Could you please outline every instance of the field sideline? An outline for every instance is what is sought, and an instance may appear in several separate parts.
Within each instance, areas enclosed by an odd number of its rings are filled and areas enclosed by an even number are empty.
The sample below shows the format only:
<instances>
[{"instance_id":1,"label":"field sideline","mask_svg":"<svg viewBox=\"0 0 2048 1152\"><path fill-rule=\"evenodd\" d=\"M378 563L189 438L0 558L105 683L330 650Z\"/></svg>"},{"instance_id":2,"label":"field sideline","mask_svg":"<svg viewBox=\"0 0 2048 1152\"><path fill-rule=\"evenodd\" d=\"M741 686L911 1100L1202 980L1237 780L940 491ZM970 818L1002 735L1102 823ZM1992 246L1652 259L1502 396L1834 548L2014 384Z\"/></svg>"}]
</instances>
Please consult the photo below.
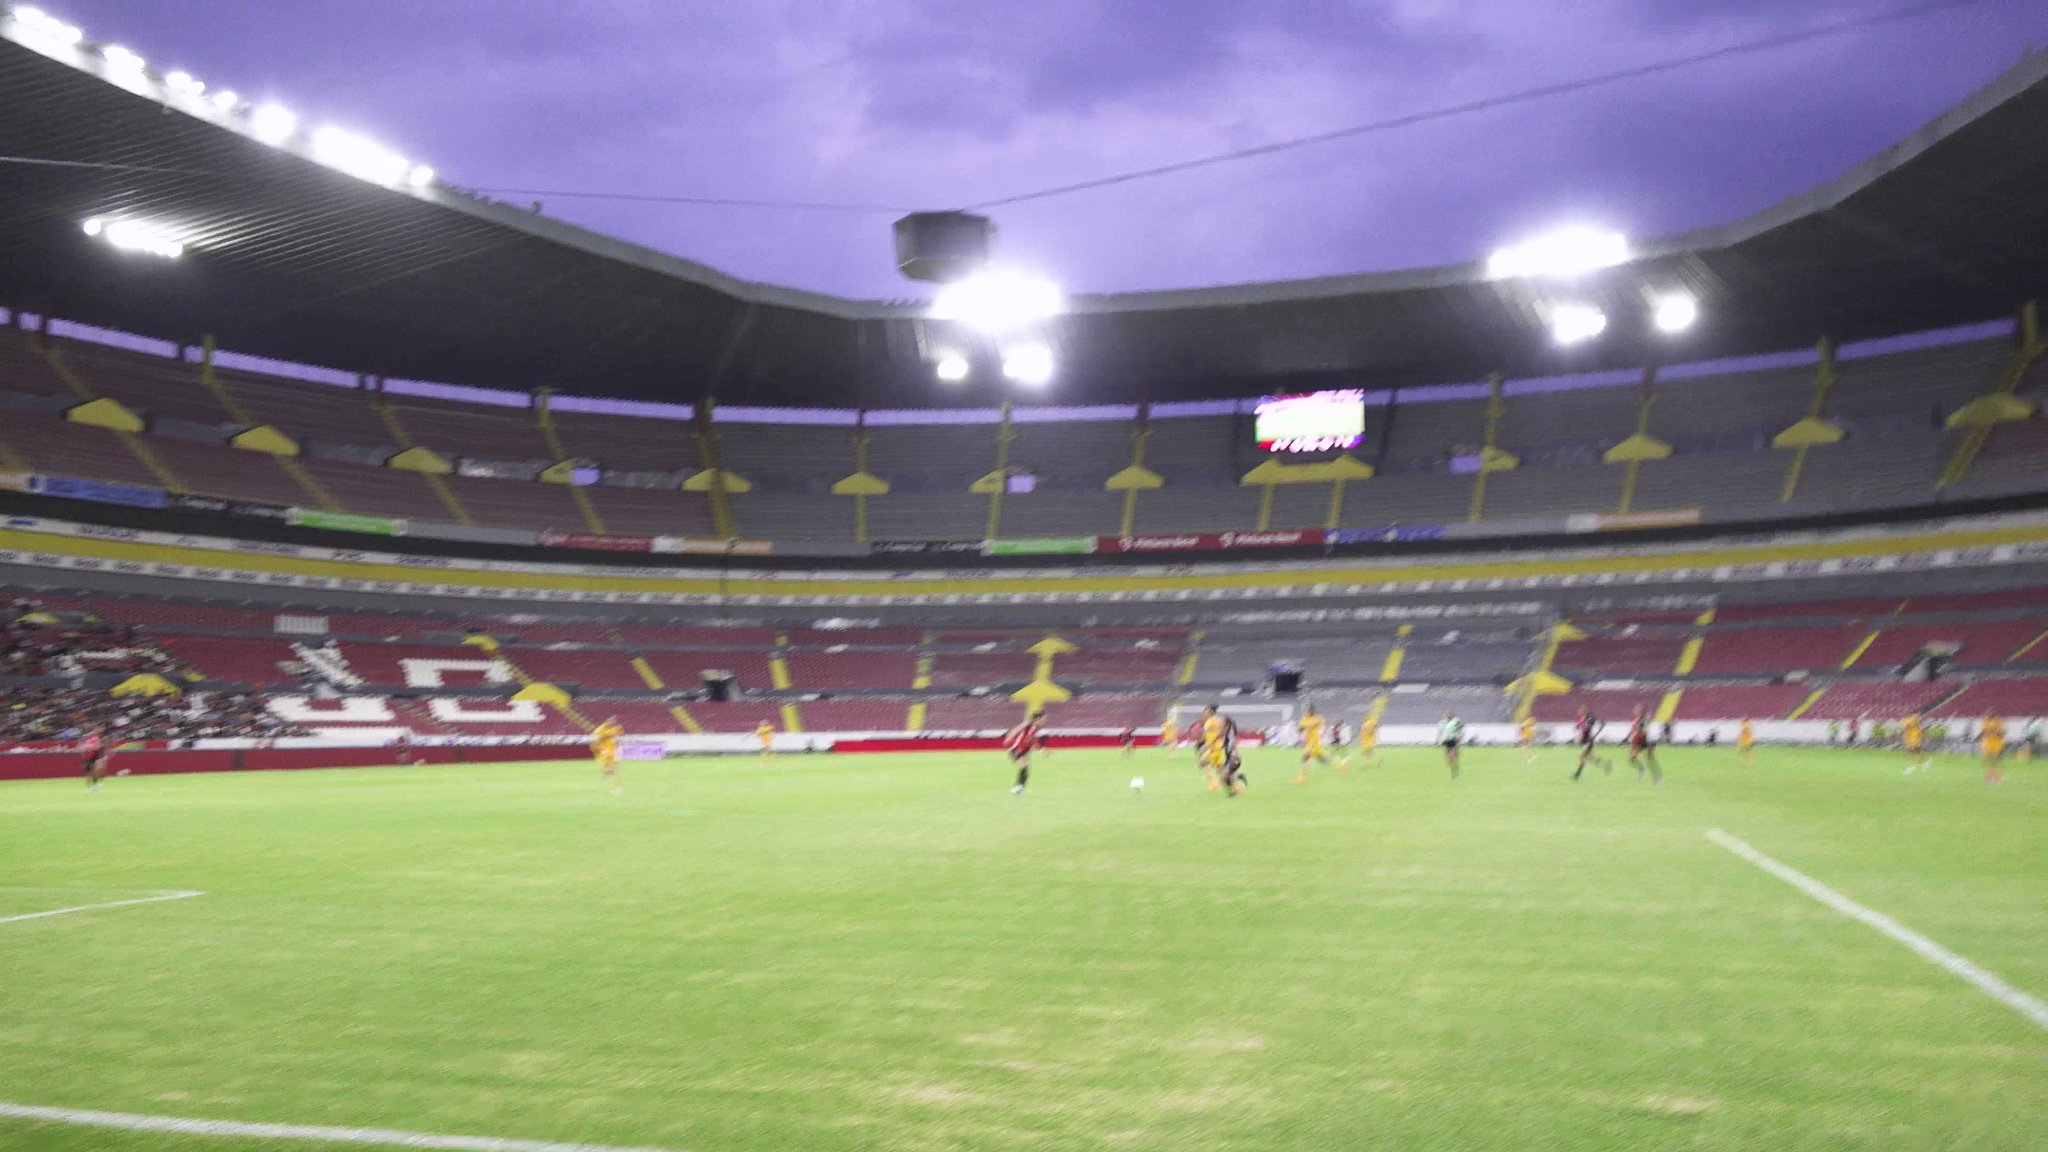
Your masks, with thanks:
<instances>
[{"instance_id":1,"label":"field sideline","mask_svg":"<svg viewBox=\"0 0 2048 1152\"><path fill-rule=\"evenodd\" d=\"M0 784L0 1103L141 1114L715 1152L767 1149L1754 1149L2038 1149L2048 1124L2048 1029L1707 838L1717 827L2039 997L2048 994L2048 765L2017 764L1999 788L1959 757L1907 778L1895 753L1767 749L1747 768L1728 750L1667 749L1662 790L1617 771L1570 784L1571 750L1477 749L1452 784L1433 749L1398 749L1344 778L1326 769L1297 789L1288 750L1251 752L1252 792L1236 801L1204 793L1188 753L1063 752L1043 761L1020 798L998 753L712 759L628 765L625 795L608 795L587 763L121 778L93 796L76 780ZM336 1148L335 1143L115 1131L0 1117L0 1148L48 1152ZM96 902L123 906L9 920Z\"/></svg>"}]
</instances>

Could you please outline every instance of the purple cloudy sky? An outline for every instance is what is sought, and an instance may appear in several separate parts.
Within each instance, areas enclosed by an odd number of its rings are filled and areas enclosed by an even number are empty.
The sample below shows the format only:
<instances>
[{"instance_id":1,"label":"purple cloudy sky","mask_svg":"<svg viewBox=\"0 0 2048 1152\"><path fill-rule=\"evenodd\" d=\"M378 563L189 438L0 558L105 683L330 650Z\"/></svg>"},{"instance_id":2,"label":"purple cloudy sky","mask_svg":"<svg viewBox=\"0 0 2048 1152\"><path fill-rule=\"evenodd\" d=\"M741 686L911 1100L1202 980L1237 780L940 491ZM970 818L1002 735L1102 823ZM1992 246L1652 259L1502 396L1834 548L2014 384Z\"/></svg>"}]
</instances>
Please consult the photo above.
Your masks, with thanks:
<instances>
[{"instance_id":1,"label":"purple cloudy sky","mask_svg":"<svg viewBox=\"0 0 2048 1152\"><path fill-rule=\"evenodd\" d=\"M48 9L152 61L372 136L469 187L607 190L945 207L1515 90L1897 7L1900 0L875 0L347 0L45 0ZM1111 291L1336 274L1467 260L1533 229L1570 217L1649 235L1727 221L1842 173L2012 66L2030 44L2048 44L2048 5L2039 0L1981 0L1954 11L1595 91L998 212L1006 258L1053 272L1073 291ZM893 272L887 215L648 205L547 198L547 213L752 278L865 297L914 294Z\"/></svg>"}]
</instances>

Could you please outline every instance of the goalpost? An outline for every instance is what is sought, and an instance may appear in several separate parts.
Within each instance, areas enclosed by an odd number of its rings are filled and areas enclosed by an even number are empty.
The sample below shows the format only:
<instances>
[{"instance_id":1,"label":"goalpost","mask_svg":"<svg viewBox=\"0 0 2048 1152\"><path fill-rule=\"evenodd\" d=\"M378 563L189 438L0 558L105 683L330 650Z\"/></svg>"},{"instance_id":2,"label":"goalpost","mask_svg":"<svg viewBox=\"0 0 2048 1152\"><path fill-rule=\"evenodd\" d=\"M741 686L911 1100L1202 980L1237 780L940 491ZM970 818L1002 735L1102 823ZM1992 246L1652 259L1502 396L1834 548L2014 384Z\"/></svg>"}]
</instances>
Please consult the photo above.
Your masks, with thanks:
<instances>
[{"instance_id":1,"label":"goalpost","mask_svg":"<svg viewBox=\"0 0 2048 1152\"><path fill-rule=\"evenodd\" d=\"M1296 708L1295 704L1270 701L1246 701L1241 698L1223 698L1216 701L1219 713L1235 721L1243 734L1267 733L1274 743L1285 739L1292 731ZM1177 730L1183 731L1200 719L1206 707L1206 703L1175 703L1170 714Z\"/></svg>"}]
</instances>

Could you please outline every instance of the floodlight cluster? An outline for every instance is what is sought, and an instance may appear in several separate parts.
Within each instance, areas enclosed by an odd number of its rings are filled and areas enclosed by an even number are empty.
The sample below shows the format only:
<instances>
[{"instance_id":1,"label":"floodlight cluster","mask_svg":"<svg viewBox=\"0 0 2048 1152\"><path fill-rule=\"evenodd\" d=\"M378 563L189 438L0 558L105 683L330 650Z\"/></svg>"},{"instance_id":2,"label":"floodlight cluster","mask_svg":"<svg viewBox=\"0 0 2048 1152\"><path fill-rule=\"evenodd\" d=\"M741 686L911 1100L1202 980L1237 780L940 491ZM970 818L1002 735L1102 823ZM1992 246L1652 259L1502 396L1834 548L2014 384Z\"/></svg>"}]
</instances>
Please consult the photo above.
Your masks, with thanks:
<instances>
[{"instance_id":1,"label":"floodlight cluster","mask_svg":"<svg viewBox=\"0 0 2048 1152\"><path fill-rule=\"evenodd\" d=\"M15 6L5 9L5 18L21 40L63 59L78 51L98 58L100 75L111 83L186 110L242 118L241 128L254 139L274 147L302 142L312 159L355 177L387 187L427 188L437 179L431 166L419 165L355 133L324 126L302 136L300 117L273 102L251 106L232 90L209 92L206 84L184 70L172 70L159 76L150 72L147 61L139 52L115 43L89 45L82 30L36 7Z\"/></svg>"},{"instance_id":2,"label":"floodlight cluster","mask_svg":"<svg viewBox=\"0 0 2048 1152\"><path fill-rule=\"evenodd\" d=\"M86 235L101 239L116 249L172 259L182 256L185 245L182 239L162 227L140 221L94 217L83 221L82 228Z\"/></svg>"},{"instance_id":3,"label":"floodlight cluster","mask_svg":"<svg viewBox=\"0 0 2048 1152\"><path fill-rule=\"evenodd\" d=\"M1487 276L1496 280L1569 281L1631 261L1636 254L1625 236L1618 232L1574 224L1492 252L1486 263ZM1568 346L1592 341L1606 331L1609 321L1607 314L1593 303L1568 297L1547 299L1538 305L1557 344ZM1647 309L1652 327L1671 337L1689 330L1698 320L1700 311L1697 299L1688 292L1647 292Z\"/></svg>"},{"instance_id":4,"label":"floodlight cluster","mask_svg":"<svg viewBox=\"0 0 2048 1152\"><path fill-rule=\"evenodd\" d=\"M1056 371L1053 350L1042 334L1045 324L1065 310L1064 294L1050 281L1005 269L988 269L943 287L929 310L928 317L957 324L969 338L992 344L1005 379L1033 387L1049 384ZM973 361L967 351L955 348L940 352L932 363L935 376L945 383L965 382L973 373Z\"/></svg>"}]
</instances>

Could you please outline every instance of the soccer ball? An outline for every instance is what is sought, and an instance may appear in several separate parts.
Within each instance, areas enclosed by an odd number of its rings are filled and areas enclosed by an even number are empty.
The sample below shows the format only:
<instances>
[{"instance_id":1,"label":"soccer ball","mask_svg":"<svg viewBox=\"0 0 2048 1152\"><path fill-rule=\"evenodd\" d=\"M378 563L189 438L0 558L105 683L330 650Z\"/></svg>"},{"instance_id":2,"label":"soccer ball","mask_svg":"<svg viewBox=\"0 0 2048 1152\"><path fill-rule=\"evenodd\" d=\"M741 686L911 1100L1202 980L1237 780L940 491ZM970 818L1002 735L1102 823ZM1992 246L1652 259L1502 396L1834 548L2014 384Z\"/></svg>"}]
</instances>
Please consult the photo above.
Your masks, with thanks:
<instances>
[{"instance_id":1,"label":"soccer ball","mask_svg":"<svg viewBox=\"0 0 2048 1152\"><path fill-rule=\"evenodd\" d=\"M1144 781L1143 777L1133 777L1130 783L1130 787L1134 793L1141 793L1144 787Z\"/></svg>"}]
</instances>

